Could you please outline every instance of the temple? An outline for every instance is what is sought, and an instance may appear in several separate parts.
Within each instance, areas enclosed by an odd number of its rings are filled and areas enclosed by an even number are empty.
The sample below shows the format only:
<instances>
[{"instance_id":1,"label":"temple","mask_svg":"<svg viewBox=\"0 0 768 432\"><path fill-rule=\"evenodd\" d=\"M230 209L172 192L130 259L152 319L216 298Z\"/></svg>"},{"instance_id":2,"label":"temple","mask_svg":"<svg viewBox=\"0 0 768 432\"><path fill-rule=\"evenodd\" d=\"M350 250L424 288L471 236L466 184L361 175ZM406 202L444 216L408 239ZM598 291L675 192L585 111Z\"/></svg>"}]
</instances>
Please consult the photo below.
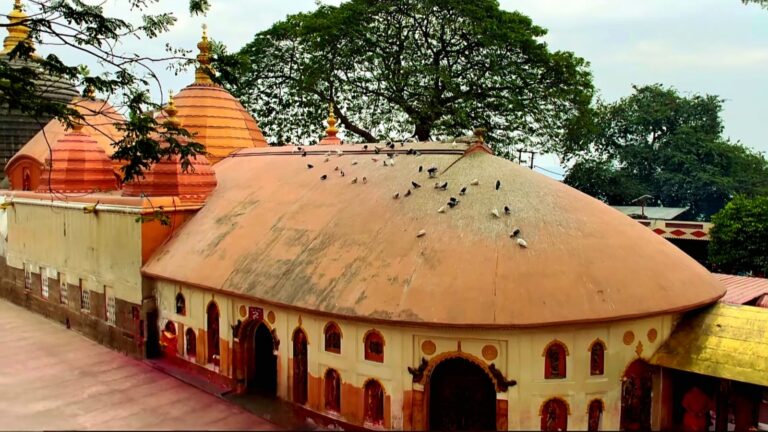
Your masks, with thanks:
<instances>
[{"instance_id":1,"label":"temple","mask_svg":"<svg viewBox=\"0 0 768 432\"><path fill-rule=\"evenodd\" d=\"M289 401L323 425L357 429L450 430L647 430L651 429L746 430L768 423L768 339L768 314L764 308L723 302L726 284L658 234L618 211L574 189L493 154L479 130L466 142L341 143L331 104L326 135L317 146L268 146L255 120L230 93L214 83L208 38L203 32L194 83L172 96L158 117L166 124L188 128L208 152L192 160L193 170L182 170L177 158L155 163L142 178L123 183L105 140L120 138L113 126L121 117L102 109L92 123L67 129L55 121L45 125L55 142L49 155L34 135L5 167L11 189L0 191L0 295L137 358L152 358L182 366L233 393L265 395ZM88 99L73 101L86 107L107 102Z\"/></svg>"}]
</instances>

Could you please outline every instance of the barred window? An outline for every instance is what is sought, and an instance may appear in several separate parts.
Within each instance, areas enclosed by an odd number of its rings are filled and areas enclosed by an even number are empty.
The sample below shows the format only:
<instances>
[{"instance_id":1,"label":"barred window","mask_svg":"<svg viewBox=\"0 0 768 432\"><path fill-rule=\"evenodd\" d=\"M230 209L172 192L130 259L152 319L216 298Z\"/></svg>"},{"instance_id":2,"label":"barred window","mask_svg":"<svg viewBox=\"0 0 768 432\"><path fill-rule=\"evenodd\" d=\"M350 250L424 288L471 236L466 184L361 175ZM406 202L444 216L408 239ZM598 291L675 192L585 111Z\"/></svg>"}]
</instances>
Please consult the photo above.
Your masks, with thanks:
<instances>
[{"instance_id":1,"label":"barred window","mask_svg":"<svg viewBox=\"0 0 768 432\"><path fill-rule=\"evenodd\" d=\"M81 310L85 311L86 312L90 312L91 308L90 297L90 290L86 289L83 289L82 280L82 278L79 282L79 287L81 291Z\"/></svg>"},{"instance_id":2,"label":"barred window","mask_svg":"<svg viewBox=\"0 0 768 432\"><path fill-rule=\"evenodd\" d=\"M106 313L107 323L113 326L117 325L116 324L116 300L114 294L107 294L107 298Z\"/></svg>"},{"instance_id":3,"label":"barred window","mask_svg":"<svg viewBox=\"0 0 768 432\"><path fill-rule=\"evenodd\" d=\"M68 289L66 280L64 276L60 274L60 303L66 305L68 302Z\"/></svg>"},{"instance_id":4,"label":"barred window","mask_svg":"<svg viewBox=\"0 0 768 432\"><path fill-rule=\"evenodd\" d=\"M49 291L48 278L47 274L46 269L45 269L41 267L40 269L41 285L41 293L43 298L47 300L49 297Z\"/></svg>"}]
</instances>

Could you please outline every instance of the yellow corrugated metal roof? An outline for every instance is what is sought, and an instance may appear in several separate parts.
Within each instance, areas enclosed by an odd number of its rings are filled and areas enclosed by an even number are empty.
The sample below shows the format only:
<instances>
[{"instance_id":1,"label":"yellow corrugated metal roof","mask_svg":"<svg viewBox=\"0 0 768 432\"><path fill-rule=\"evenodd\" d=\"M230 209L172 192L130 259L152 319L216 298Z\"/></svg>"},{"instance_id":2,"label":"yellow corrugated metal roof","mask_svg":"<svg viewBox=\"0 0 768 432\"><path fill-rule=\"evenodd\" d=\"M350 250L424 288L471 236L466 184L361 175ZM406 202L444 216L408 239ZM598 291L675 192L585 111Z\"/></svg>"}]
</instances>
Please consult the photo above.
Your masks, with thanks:
<instances>
[{"instance_id":1,"label":"yellow corrugated metal roof","mask_svg":"<svg viewBox=\"0 0 768 432\"><path fill-rule=\"evenodd\" d=\"M651 363L666 367L764 386L768 386L768 310L749 306L717 304L711 307L686 315L677 326L670 337L652 357Z\"/></svg>"}]
</instances>

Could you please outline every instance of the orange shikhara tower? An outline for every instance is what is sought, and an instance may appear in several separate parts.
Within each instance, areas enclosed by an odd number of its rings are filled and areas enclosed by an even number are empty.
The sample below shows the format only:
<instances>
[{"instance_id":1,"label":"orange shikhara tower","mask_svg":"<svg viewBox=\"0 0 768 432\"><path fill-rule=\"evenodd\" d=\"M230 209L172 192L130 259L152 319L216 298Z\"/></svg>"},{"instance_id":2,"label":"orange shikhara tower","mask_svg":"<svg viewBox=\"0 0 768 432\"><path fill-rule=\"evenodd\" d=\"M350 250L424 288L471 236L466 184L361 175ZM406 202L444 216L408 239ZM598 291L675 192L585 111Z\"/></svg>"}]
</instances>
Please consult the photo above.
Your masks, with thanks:
<instances>
[{"instance_id":1,"label":"orange shikhara tower","mask_svg":"<svg viewBox=\"0 0 768 432\"><path fill-rule=\"evenodd\" d=\"M329 105L329 116L327 120L328 126L326 130L326 136L318 143L321 145L335 145L342 144L342 140L337 137L338 129L335 125L336 125L337 121L334 114L334 109L332 101Z\"/></svg>"},{"instance_id":2,"label":"orange shikhara tower","mask_svg":"<svg viewBox=\"0 0 768 432\"><path fill-rule=\"evenodd\" d=\"M70 132L61 137L51 148L51 156L46 160L46 164L42 172L37 192L68 193L86 193L110 191L118 188L118 181L113 170L112 162L102 146L93 138L84 132L82 124L76 123Z\"/></svg>"},{"instance_id":3,"label":"orange shikhara tower","mask_svg":"<svg viewBox=\"0 0 768 432\"><path fill-rule=\"evenodd\" d=\"M211 44L207 36L206 27L203 26L202 40L197 44L199 51L197 58L198 64L195 74L195 81L175 96L176 105L178 109L178 119L183 123L184 127L194 135L194 140L206 146L210 163L215 163L233 152L243 148L264 147L268 145L257 122L245 109L240 102L227 91L210 79L213 69L211 65Z\"/></svg>"},{"instance_id":4,"label":"orange shikhara tower","mask_svg":"<svg viewBox=\"0 0 768 432\"><path fill-rule=\"evenodd\" d=\"M191 166L184 172L179 155L175 155L169 158L164 158L152 165L150 169L144 173L143 178L138 178L126 183L123 189L122 195L136 197L177 197L182 201L194 203L204 202L217 185L216 177L207 158L203 154L190 158ZM165 110L165 121L179 127L186 127L177 116L179 112L174 102L175 98L171 97Z\"/></svg>"}]
</instances>

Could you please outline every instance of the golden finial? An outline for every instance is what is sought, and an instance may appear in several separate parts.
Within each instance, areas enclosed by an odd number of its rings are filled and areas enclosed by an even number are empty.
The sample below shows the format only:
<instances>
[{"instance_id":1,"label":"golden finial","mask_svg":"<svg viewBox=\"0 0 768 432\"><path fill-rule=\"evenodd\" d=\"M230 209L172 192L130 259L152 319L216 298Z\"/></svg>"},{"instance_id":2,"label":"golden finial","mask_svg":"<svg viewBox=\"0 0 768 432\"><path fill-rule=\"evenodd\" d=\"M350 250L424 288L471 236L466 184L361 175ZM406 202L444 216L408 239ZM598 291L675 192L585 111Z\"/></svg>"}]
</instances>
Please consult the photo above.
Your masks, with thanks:
<instances>
[{"instance_id":1,"label":"golden finial","mask_svg":"<svg viewBox=\"0 0 768 432\"><path fill-rule=\"evenodd\" d=\"M34 47L30 38L30 29L21 23L28 19L28 16L24 12L21 0L15 0L13 10L8 15L9 23L7 27L8 35L4 40L2 54L8 54L20 43L24 42L30 45L34 52Z\"/></svg>"},{"instance_id":2,"label":"golden finial","mask_svg":"<svg viewBox=\"0 0 768 432\"><path fill-rule=\"evenodd\" d=\"M86 99L94 100L95 98L95 90L93 86L89 84L86 88L84 94Z\"/></svg>"},{"instance_id":3,"label":"golden finial","mask_svg":"<svg viewBox=\"0 0 768 432\"><path fill-rule=\"evenodd\" d=\"M329 102L329 116L327 120L328 126L326 132L328 136L335 136L338 130L335 126L337 122L334 113L334 106L333 102Z\"/></svg>"},{"instance_id":4,"label":"golden finial","mask_svg":"<svg viewBox=\"0 0 768 432\"><path fill-rule=\"evenodd\" d=\"M181 122L176 116L179 110L176 108L173 96L173 92L172 89L169 93L169 97L168 102L164 109L166 116L166 122L169 123L177 128L181 126Z\"/></svg>"},{"instance_id":5,"label":"golden finial","mask_svg":"<svg viewBox=\"0 0 768 432\"><path fill-rule=\"evenodd\" d=\"M476 136L479 143L484 143L485 133L486 135L486 129L484 128L476 128L473 132L475 136Z\"/></svg>"},{"instance_id":6,"label":"golden finial","mask_svg":"<svg viewBox=\"0 0 768 432\"><path fill-rule=\"evenodd\" d=\"M197 45L199 52L197 56L198 66L195 73L195 84L212 84L213 82L210 77L213 72L211 65L211 45L208 39L207 30L207 24L202 24L202 36L201 40Z\"/></svg>"}]
</instances>

